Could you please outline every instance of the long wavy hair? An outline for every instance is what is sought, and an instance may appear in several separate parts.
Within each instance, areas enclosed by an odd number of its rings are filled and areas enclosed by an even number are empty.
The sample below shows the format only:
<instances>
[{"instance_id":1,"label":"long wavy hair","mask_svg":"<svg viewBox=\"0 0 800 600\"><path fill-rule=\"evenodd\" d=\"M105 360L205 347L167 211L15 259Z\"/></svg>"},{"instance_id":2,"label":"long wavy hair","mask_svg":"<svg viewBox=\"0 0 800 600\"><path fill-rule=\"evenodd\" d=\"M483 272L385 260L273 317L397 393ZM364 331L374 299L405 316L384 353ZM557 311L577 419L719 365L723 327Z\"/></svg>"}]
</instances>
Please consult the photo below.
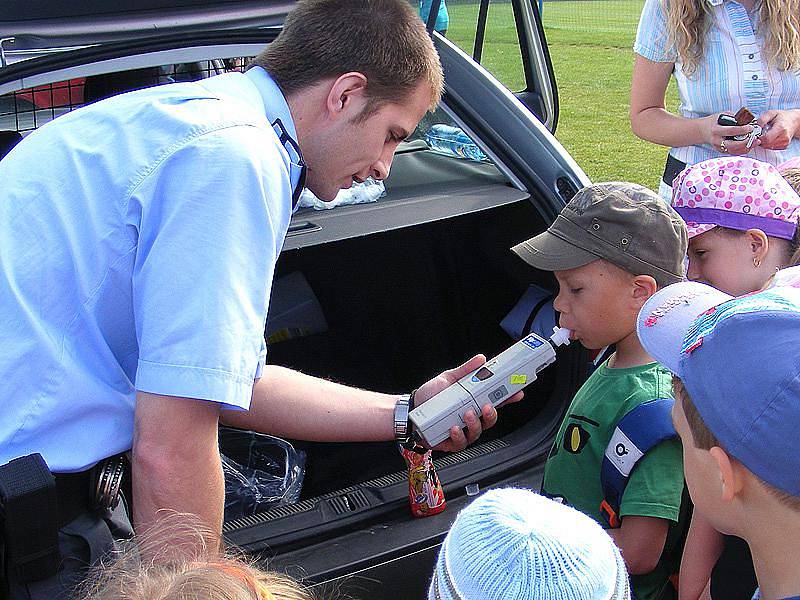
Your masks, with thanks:
<instances>
[{"instance_id":1,"label":"long wavy hair","mask_svg":"<svg viewBox=\"0 0 800 600\"><path fill-rule=\"evenodd\" d=\"M760 0L760 22L759 27L763 33L765 42L764 51L768 64L782 71L800 71L800 0ZM711 18L711 7L706 0L662 0L666 14L670 41L674 45L681 60L684 73L691 75L695 73L705 49L705 41Z\"/></svg>"}]
</instances>

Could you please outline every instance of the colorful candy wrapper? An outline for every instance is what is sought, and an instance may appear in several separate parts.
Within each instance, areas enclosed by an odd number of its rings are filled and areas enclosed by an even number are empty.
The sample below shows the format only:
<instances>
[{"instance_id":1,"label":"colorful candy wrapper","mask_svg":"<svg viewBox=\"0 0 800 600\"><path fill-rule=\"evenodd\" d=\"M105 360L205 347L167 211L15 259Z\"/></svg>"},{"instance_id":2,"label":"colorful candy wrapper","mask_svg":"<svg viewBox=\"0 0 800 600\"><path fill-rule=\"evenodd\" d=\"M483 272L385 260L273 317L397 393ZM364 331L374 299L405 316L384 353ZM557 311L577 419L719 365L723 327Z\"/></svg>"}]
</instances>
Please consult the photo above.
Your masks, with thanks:
<instances>
[{"instance_id":1,"label":"colorful candy wrapper","mask_svg":"<svg viewBox=\"0 0 800 600\"><path fill-rule=\"evenodd\" d=\"M432 461L432 451L418 446L409 448L402 445L398 445L401 454L407 463L409 486L409 500L411 512L414 517L424 517L437 514L444 510L446 504L442 487Z\"/></svg>"}]
</instances>

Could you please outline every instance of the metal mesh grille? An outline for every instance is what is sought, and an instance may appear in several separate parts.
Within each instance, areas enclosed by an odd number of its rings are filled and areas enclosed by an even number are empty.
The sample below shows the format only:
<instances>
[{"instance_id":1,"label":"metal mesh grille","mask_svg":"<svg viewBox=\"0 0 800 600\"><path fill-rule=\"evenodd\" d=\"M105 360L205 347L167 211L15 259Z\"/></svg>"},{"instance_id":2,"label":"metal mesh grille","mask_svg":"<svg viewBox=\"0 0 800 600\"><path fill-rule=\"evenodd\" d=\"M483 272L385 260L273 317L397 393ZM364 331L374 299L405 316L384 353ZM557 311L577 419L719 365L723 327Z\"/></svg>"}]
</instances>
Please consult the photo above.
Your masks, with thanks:
<instances>
[{"instance_id":1,"label":"metal mesh grille","mask_svg":"<svg viewBox=\"0 0 800 600\"><path fill-rule=\"evenodd\" d=\"M229 59L222 59L145 68L77 78L13 92L0 97L0 130L17 131L24 135L63 114L90 103L116 94L166 83L198 80L229 71L241 71L249 59L244 57Z\"/></svg>"}]
</instances>

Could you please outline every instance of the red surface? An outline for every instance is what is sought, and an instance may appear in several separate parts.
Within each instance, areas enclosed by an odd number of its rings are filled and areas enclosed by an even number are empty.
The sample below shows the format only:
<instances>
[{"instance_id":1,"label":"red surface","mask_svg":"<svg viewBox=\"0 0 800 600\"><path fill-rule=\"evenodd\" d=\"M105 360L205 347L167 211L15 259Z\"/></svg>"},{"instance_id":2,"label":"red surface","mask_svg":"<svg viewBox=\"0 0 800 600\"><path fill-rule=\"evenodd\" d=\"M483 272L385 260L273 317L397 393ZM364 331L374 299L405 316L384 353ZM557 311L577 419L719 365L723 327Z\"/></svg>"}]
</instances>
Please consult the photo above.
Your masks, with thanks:
<instances>
[{"instance_id":1,"label":"red surface","mask_svg":"<svg viewBox=\"0 0 800 600\"><path fill-rule=\"evenodd\" d=\"M77 78L71 80L42 86L38 86L17 92L16 96L32 103L38 108L49 108L64 107L82 104L84 96L84 88L85 78Z\"/></svg>"}]
</instances>

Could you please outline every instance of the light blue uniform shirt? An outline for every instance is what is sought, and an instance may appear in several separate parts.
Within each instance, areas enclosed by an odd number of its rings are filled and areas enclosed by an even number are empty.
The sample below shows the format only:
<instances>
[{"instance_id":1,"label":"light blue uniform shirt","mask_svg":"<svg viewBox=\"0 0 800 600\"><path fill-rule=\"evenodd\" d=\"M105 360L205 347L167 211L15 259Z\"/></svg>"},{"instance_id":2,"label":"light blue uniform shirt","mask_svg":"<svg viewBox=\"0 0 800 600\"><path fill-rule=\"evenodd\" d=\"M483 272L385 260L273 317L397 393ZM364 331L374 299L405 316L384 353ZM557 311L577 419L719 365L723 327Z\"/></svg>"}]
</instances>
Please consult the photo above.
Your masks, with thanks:
<instances>
[{"instance_id":1,"label":"light blue uniform shirt","mask_svg":"<svg viewBox=\"0 0 800 600\"><path fill-rule=\"evenodd\" d=\"M176 83L120 95L69 113L38 129L0 161L0 382L0 462L39 451L54 472L81 471L103 458L131 448L136 390L212 401L228 408L249 409L252 387L265 360L264 328L274 268L290 221L292 189L299 176L298 157L281 145L271 123L279 118L293 140L297 137L287 103L267 72L255 67L245 74L231 73L193 83Z\"/></svg>"},{"instance_id":2,"label":"light blue uniform shirt","mask_svg":"<svg viewBox=\"0 0 800 600\"><path fill-rule=\"evenodd\" d=\"M657 62L675 62L674 73L680 99L679 114L690 119L722 112L734 114L742 107L747 107L757 118L766 110L800 108L800 73L783 71L769 65L767 58L762 52L764 41L762 32L758 31L759 9L749 13L736 0L705 0L710 6L712 16L703 55L694 74L690 78L684 73L674 45L669 44L666 17L660 0L646 0L638 28L634 51L645 58ZM705 144L670 149L670 154L689 165L723 155L715 148ZM748 154L753 158L773 164L778 164L800 154L800 140L794 138L787 149L779 151L756 147ZM662 182L659 191L667 200L671 199L671 188Z\"/></svg>"}]
</instances>

